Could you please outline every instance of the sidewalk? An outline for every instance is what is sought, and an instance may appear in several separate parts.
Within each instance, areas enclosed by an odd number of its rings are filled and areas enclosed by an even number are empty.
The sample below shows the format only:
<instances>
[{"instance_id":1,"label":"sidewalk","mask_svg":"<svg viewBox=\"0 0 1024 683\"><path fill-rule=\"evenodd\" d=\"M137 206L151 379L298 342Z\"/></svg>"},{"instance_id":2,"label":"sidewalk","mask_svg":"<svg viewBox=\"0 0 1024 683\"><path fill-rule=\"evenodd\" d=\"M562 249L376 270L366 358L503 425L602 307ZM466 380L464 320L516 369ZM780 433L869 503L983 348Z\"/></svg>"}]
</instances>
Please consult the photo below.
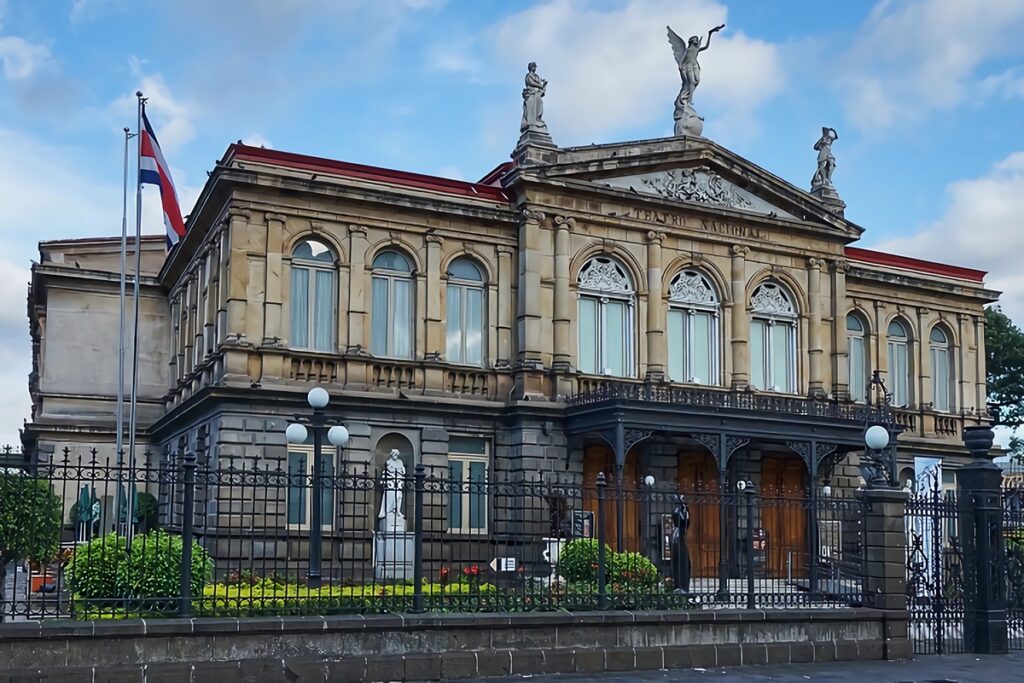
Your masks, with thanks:
<instances>
[{"instance_id":1,"label":"sidewalk","mask_svg":"<svg viewBox=\"0 0 1024 683\"><path fill-rule=\"evenodd\" d=\"M776 683L793 683L811 681L823 683L1007 683L1024 680L1024 652L1019 651L1003 656L961 655L937 656L922 656L915 660L898 662L869 661L804 664L662 671L524 677L491 679L487 681L546 683L562 681L578 683L630 683L640 681L656 681L720 683L749 683L761 681Z\"/></svg>"}]
</instances>

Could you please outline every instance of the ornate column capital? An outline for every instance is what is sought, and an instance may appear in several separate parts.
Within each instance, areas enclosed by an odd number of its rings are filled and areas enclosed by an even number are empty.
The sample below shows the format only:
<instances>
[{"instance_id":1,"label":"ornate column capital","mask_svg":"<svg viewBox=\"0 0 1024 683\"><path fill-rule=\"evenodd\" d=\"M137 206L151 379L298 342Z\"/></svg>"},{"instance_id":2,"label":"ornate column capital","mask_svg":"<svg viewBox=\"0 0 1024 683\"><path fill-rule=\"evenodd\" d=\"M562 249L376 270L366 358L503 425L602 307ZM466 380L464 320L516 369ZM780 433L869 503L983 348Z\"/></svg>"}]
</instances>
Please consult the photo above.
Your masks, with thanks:
<instances>
[{"instance_id":1,"label":"ornate column capital","mask_svg":"<svg viewBox=\"0 0 1024 683\"><path fill-rule=\"evenodd\" d=\"M271 222L269 221L285 222L287 217L283 214L275 212L266 212L265 217L266 221Z\"/></svg>"},{"instance_id":2,"label":"ornate column capital","mask_svg":"<svg viewBox=\"0 0 1024 683\"><path fill-rule=\"evenodd\" d=\"M512 247L504 245L500 245L496 247L497 253L499 257L504 256L511 256L516 250Z\"/></svg>"},{"instance_id":3,"label":"ornate column capital","mask_svg":"<svg viewBox=\"0 0 1024 683\"><path fill-rule=\"evenodd\" d=\"M554 222L557 229L570 230L575 226L576 222L575 218L558 215L555 215ZM544 217L544 213L540 213L541 218L538 220L543 221Z\"/></svg>"},{"instance_id":4,"label":"ornate column capital","mask_svg":"<svg viewBox=\"0 0 1024 683\"><path fill-rule=\"evenodd\" d=\"M536 223L538 224L544 222L546 218L546 214L544 212L528 208L523 208L518 213L518 217L521 222Z\"/></svg>"},{"instance_id":5,"label":"ornate column capital","mask_svg":"<svg viewBox=\"0 0 1024 683\"><path fill-rule=\"evenodd\" d=\"M917 312L919 316L926 316L931 313L931 309L924 306L919 306L921 307L917 307Z\"/></svg>"},{"instance_id":6,"label":"ornate column capital","mask_svg":"<svg viewBox=\"0 0 1024 683\"><path fill-rule=\"evenodd\" d=\"M348 224L348 231L349 235L354 236L366 236L367 232L366 226L355 224Z\"/></svg>"},{"instance_id":7,"label":"ornate column capital","mask_svg":"<svg viewBox=\"0 0 1024 683\"><path fill-rule=\"evenodd\" d=\"M249 209L238 207L230 207L227 212L229 219L242 218L248 221L251 217L251 212Z\"/></svg>"},{"instance_id":8,"label":"ornate column capital","mask_svg":"<svg viewBox=\"0 0 1024 683\"><path fill-rule=\"evenodd\" d=\"M825 260L821 258L815 257L809 257L808 260L808 269L812 270L816 270L820 271L826 264Z\"/></svg>"},{"instance_id":9,"label":"ornate column capital","mask_svg":"<svg viewBox=\"0 0 1024 683\"><path fill-rule=\"evenodd\" d=\"M444 244L444 237L433 233L426 233L425 240L428 245L433 244L440 246Z\"/></svg>"},{"instance_id":10,"label":"ornate column capital","mask_svg":"<svg viewBox=\"0 0 1024 683\"><path fill-rule=\"evenodd\" d=\"M887 306L886 302L880 300L876 300L872 302L874 307L877 311L886 310Z\"/></svg>"},{"instance_id":11,"label":"ornate column capital","mask_svg":"<svg viewBox=\"0 0 1024 683\"><path fill-rule=\"evenodd\" d=\"M732 245L731 252L734 257L746 258L751 248L745 246L739 245Z\"/></svg>"},{"instance_id":12,"label":"ornate column capital","mask_svg":"<svg viewBox=\"0 0 1024 683\"><path fill-rule=\"evenodd\" d=\"M660 243L666 239L666 233L662 232L653 231L649 231L646 235L648 243Z\"/></svg>"},{"instance_id":13,"label":"ornate column capital","mask_svg":"<svg viewBox=\"0 0 1024 683\"><path fill-rule=\"evenodd\" d=\"M849 272L851 267L849 261L842 259L836 259L831 262L831 267L832 271L841 274L845 275Z\"/></svg>"}]
</instances>

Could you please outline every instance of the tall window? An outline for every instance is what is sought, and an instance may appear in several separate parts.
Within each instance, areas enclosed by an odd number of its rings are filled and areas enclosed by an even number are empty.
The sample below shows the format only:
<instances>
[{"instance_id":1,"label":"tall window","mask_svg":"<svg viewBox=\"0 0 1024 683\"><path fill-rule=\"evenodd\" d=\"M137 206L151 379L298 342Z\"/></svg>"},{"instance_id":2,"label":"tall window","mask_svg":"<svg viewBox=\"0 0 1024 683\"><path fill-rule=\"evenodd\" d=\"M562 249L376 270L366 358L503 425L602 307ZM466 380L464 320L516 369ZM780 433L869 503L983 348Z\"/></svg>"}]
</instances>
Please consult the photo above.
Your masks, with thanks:
<instances>
[{"instance_id":1,"label":"tall window","mask_svg":"<svg viewBox=\"0 0 1024 683\"><path fill-rule=\"evenodd\" d=\"M312 514L313 466L313 448L309 446L289 446L288 462L287 525L296 528L309 528ZM322 454L321 523L324 529L333 526L334 494L333 478L335 473L334 452L325 448Z\"/></svg>"},{"instance_id":2,"label":"tall window","mask_svg":"<svg viewBox=\"0 0 1024 683\"><path fill-rule=\"evenodd\" d=\"M624 268L618 262L606 257L596 257L587 262L580 271L578 282L579 297L578 312L578 365L581 372L616 376L631 376L633 372L633 325L634 289L631 281Z\"/></svg>"},{"instance_id":3,"label":"tall window","mask_svg":"<svg viewBox=\"0 0 1024 683\"><path fill-rule=\"evenodd\" d=\"M952 355L948 335L939 327L933 327L930 334L930 347L933 387L933 408L938 411L948 412L952 410L953 380Z\"/></svg>"},{"instance_id":4,"label":"tall window","mask_svg":"<svg viewBox=\"0 0 1024 683\"><path fill-rule=\"evenodd\" d=\"M413 315L414 311L414 291L412 277L412 266L408 258L396 251L386 250L377 255L373 262L372 289L372 318L371 351L374 355L407 359L413 357L414 337Z\"/></svg>"},{"instance_id":5,"label":"tall window","mask_svg":"<svg viewBox=\"0 0 1024 683\"><path fill-rule=\"evenodd\" d=\"M889 324L887 332L888 358L888 368L893 405L900 406L905 406L909 404L910 398L909 336L905 325L896 319Z\"/></svg>"},{"instance_id":6,"label":"tall window","mask_svg":"<svg viewBox=\"0 0 1024 683\"><path fill-rule=\"evenodd\" d=\"M754 388L785 393L794 393L796 389L796 311L789 296L780 285L768 282L757 287L751 298L752 317L750 332L751 383Z\"/></svg>"},{"instance_id":7,"label":"tall window","mask_svg":"<svg viewBox=\"0 0 1024 683\"><path fill-rule=\"evenodd\" d=\"M485 439L459 436L451 436L449 440L449 452L448 459L450 484L447 514L447 526L450 532L456 533L479 534L487 532L488 522L488 504L487 485L488 463L487 443Z\"/></svg>"},{"instance_id":8,"label":"tall window","mask_svg":"<svg viewBox=\"0 0 1024 683\"><path fill-rule=\"evenodd\" d=\"M705 276L694 270L684 270L672 280L669 293L668 330L669 356L668 361L668 376L672 381L700 384L717 384L719 376L718 327L719 306L715 291Z\"/></svg>"},{"instance_id":9,"label":"tall window","mask_svg":"<svg viewBox=\"0 0 1024 683\"><path fill-rule=\"evenodd\" d=\"M866 400L868 382L866 332L866 327L860 317L854 313L849 313L846 319L849 371L849 389L851 400L862 402Z\"/></svg>"},{"instance_id":10,"label":"tall window","mask_svg":"<svg viewBox=\"0 0 1024 683\"><path fill-rule=\"evenodd\" d=\"M293 347L323 351L335 351L336 271L334 254L327 246L316 240L304 240L296 246L292 254L290 296L291 334L290 342Z\"/></svg>"},{"instance_id":11,"label":"tall window","mask_svg":"<svg viewBox=\"0 0 1024 683\"><path fill-rule=\"evenodd\" d=\"M467 258L458 258L452 262L448 269L446 321L447 326L446 345L446 357L449 362L477 365L483 365L484 360L483 347L485 325L484 320L484 277L479 267Z\"/></svg>"}]
</instances>

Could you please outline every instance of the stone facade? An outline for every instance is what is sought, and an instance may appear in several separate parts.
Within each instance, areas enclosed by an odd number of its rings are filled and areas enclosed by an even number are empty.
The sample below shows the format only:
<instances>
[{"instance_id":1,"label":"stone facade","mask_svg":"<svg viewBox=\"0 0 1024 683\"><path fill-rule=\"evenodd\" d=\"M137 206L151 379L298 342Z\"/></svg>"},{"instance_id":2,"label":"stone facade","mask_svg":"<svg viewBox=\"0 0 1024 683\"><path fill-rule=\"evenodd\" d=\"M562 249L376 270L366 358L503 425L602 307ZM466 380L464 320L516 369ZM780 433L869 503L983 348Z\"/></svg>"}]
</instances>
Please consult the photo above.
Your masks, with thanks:
<instances>
[{"instance_id":1,"label":"stone facade","mask_svg":"<svg viewBox=\"0 0 1024 683\"><path fill-rule=\"evenodd\" d=\"M396 442L410 461L446 466L452 436L484 439L491 476L548 473L586 475L585 450L615 438L575 426L566 400L623 385L682 391L671 310L706 310L677 299L679 274L701 278L711 294L708 373L701 383L711 400L750 407L751 425L730 476L758 479L761 454L790 449L775 406L788 406L793 426L830 407L851 405L874 368L892 389L888 329L894 319L906 328L900 452L905 462L922 453L960 462L962 427L986 420L983 305L996 299L980 272L851 247L864 232L825 203L705 138L673 138L565 149L526 146L478 183L454 181L233 144L212 173L188 222L187 236L163 263L157 240L144 242L140 449L168 455L206 430L210 459L238 464L286 458L285 425L295 412L305 412L305 392L323 385L333 397L327 413L346 423L353 438L341 456L347 463L377 465ZM41 243L41 262L34 265L29 304L34 344L33 416L24 433L25 446L41 454L94 448L112 456L116 331L117 239ZM581 302L599 277L581 280L595 258L627 288L607 295L622 304L595 334L602 336L611 324L622 336L598 342L618 353L616 369L585 372L594 327L580 331ZM460 283L452 270L457 259L468 259L480 273L479 345L472 362L452 362L449 290ZM694 428L651 433L637 450L638 470L664 481L678 480L681 454L704 452ZM827 424L818 439L839 443L843 459L825 473L816 440L801 452L812 481L857 486L855 426L847 419L843 438L830 439ZM949 384L943 411L937 409L931 332L938 325L947 339ZM385 281L404 292L408 321L376 319ZM323 275L326 310L298 293L294 270L308 267ZM850 378L849 313L862 321L863 376ZM329 257L310 265L298 250L309 239L328 249ZM307 344L294 343L297 316L316 316ZM408 272L386 271L374 262L388 252L408 262ZM614 458L621 471L633 443L625 437ZM757 389L757 373L775 377L773 387ZM384 334L405 334L399 348L382 341ZM666 404L666 416L687 410ZM715 453L724 473L729 457ZM465 321L453 338L465 340Z\"/></svg>"}]
</instances>

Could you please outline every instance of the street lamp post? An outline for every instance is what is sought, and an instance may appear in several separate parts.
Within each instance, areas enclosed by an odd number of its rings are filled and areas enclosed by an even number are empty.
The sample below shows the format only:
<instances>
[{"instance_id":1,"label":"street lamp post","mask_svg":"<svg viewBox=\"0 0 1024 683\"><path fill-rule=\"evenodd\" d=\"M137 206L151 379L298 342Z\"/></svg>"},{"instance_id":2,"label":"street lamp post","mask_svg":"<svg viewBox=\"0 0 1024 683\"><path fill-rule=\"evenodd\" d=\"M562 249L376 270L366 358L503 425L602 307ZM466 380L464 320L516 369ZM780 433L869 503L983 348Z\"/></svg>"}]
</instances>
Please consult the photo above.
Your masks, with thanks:
<instances>
[{"instance_id":1,"label":"street lamp post","mask_svg":"<svg viewBox=\"0 0 1024 683\"><path fill-rule=\"evenodd\" d=\"M349 441L349 434L347 429L326 416L325 410L330 398L328 392L321 387L314 387L307 393L307 402L313 411L311 415L295 415L295 422L290 423L286 429L286 440L292 444L305 444L311 428L313 437L313 467L310 523L309 564L307 581L309 588L318 588L322 585L321 568L322 561L323 491L323 438L325 431L328 440L334 447L343 447Z\"/></svg>"},{"instance_id":2,"label":"street lamp post","mask_svg":"<svg viewBox=\"0 0 1024 683\"><path fill-rule=\"evenodd\" d=\"M896 438L903 429L894 423L892 416L892 393L887 390L878 370L874 370L868 386L867 401L868 410L866 419L867 423L864 434L864 441L866 448L861 464L862 475L867 485L874 487L898 487L897 477ZM872 410L872 399L875 394L879 395L877 410Z\"/></svg>"}]
</instances>

